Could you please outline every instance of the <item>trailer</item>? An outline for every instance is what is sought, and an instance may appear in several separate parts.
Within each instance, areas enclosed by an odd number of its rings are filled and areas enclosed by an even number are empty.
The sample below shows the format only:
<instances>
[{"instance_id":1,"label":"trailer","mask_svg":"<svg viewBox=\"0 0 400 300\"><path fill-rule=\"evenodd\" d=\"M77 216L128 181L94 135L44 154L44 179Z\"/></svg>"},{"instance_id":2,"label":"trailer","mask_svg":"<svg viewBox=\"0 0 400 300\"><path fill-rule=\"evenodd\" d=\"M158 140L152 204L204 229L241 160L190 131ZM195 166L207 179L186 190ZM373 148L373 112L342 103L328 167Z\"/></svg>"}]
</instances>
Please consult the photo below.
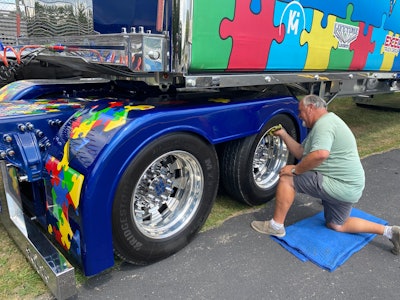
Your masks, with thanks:
<instances>
[{"instance_id":1,"label":"trailer","mask_svg":"<svg viewBox=\"0 0 400 300\"><path fill-rule=\"evenodd\" d=\"M127 262L143 265L156 262L177 252L191 241L207 219L219 189L223 189L233 198L250 205L259 205L273 199L281 167L295 162L282 139L268 134L269 129L280 123L300 143L308 133L298 116L298 97L311 93L318 94L329 102L340 96L367 97L396 93L399 75L400 7L393 1L378 1L372 7L359 0L320 1L258 0L116 0L0 1L0 12L9 19L3 24L15 24L15 42L1 43L0 62L0 173L1 222L57 299L65 299L76 295L75 267L80 268L86 276L94 276L113 266L116 256Z\"/></svg>"}]
</instances>

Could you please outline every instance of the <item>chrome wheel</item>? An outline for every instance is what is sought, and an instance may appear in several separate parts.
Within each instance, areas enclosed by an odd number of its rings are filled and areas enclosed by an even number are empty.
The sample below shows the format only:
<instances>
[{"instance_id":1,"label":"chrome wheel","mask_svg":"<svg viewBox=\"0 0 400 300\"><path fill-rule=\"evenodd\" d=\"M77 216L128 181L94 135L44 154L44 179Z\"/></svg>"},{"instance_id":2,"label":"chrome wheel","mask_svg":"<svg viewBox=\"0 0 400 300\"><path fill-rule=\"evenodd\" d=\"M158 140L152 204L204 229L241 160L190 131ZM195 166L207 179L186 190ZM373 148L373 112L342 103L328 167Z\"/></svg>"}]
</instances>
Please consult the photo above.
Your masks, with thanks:
<instances>
[{"instance_id":1,"label":"chrome wheel","mask_svg":"<svg viewBox=\"0 0 400 300\"><path fill-rule=\"evenodd\" d=\"M285 166L289 156L289 152L285 143L278 137L265 134L260 140L257 145L254 155L253 160L253 176L255 183L259 188L264 189L268 189L274 186L277 182L279 178L279 172L281 168Z\"/></svg>"},{"instance_id":2,"label":"chrome wheel","mask_svg":"<svg viewBox=\"0 0 400 300\"><path fill-rule=\"evenodd\" d=\"M298 140L295 125L291 118L285 115L276 115L263 126L259 133L248 137L230 142L225 147L223 152L221 172L221 178L225 189L232 197L249 205L260 205L274 198L279 179L279 172L281 168L287 164L291 164L295 163L295 158L289 152L286 144L278 137L266 134L270 128L278 124L282 124L286 131L294 140Z\"/></svg>"},{"instance_id":3,"label":"chrome wheel","mask_svg":"<svg viewBox=\"0 0 400 300\"><path fill-rule=\"evenodd\" d=\"M152 162L141 175L132 195L132 205L131 209L134 222L141 233L146 236L153 239L163 239L171 236L185 228L192 220L202 198L204 185L204 177L201 165L197 159L190 153L183 151L171 151L159 157Z\"/></svg>"}]
</instances>

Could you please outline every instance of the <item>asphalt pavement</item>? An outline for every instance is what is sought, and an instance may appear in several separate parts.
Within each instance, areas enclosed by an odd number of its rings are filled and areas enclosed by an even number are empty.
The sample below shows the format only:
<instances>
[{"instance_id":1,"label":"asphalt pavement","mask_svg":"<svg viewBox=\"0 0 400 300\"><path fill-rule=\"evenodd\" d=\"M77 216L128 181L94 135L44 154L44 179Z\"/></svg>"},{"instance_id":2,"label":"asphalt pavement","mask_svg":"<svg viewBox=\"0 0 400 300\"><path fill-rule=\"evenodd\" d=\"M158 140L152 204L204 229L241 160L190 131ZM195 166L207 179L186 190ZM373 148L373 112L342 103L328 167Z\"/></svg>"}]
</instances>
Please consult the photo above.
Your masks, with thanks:
<instances>
[{"instance_id":1,"label":"asphalt pavement","mask_svg":"<svg viewBox=\"0 0 400 300\"><path fill-rule=\"evenodd\" d=\"M232 218L218 228L201 233L185 248L176 254L162 261L148 266L142 267L125 264L90 279L82 286L78 286L78 294L74 299L222 299L383 299L400 299L400 256L393 255L390 251L392 243L382 236L376 236L372 241L333 272L326 271L310 262L302 262L267 236L258 233L251 229L250 222L255 219L259 220L272 217L273 201L259 210ZM400 224L400 149L368 157L362 160L366 173L366 188L362 197L356 207L378 217L386 220L391 224ZM318 200L299 194L288 216L286 226L313 215L321 210L322 206Z\"/></svg>"}]
</instances>

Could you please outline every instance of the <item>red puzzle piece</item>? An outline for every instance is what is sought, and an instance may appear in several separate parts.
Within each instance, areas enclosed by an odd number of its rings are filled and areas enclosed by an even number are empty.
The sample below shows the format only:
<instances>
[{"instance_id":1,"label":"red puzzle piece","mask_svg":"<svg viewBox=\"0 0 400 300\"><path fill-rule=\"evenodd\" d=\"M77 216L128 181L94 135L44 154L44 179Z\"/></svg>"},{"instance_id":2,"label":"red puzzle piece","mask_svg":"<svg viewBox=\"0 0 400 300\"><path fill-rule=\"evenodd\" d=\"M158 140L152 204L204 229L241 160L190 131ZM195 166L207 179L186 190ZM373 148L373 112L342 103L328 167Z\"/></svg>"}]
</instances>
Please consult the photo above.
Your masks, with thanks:
<instances>
[{"instance_id":1,"label":"red puzzle piece","mask_svg":"<svg viewBox=\"0 0 400 300\"><path fill-rule=\"evenodd\" d=\"M371 42L372 33L373 29L373 26L368 26L368 31L367 36L363 34L365 26L365 23L361 22L359 24L360 31L359 29L359 34L356 40L352 42L349 49L354 52L353 59L350 65L349 70L362 70L365 66L369 53L373 53L375 46L375 42Z\"/></svg>"},{"instance_id":2,"label":"red puzzle piece","mask_svg":"<svg viewBox=\"0 0 400 300\"><path fill-rule=\"evenodd\" d=\"M265 70L272 41L275 40L279 43L283 42L284 35L279 36L279 27L275 27L273 23L274 17L275 1L262 1L261 13L257 14L253 14L250 9L251 0L237 0L235 8L235 17L233 21L226 18L222 20L220 27L220 35L222 39L226 39L232 36L232 48L227 70L239 71L248 70ZM285 28L281 28L281 32L285 32Z\"/></svg>"}]
</instances>

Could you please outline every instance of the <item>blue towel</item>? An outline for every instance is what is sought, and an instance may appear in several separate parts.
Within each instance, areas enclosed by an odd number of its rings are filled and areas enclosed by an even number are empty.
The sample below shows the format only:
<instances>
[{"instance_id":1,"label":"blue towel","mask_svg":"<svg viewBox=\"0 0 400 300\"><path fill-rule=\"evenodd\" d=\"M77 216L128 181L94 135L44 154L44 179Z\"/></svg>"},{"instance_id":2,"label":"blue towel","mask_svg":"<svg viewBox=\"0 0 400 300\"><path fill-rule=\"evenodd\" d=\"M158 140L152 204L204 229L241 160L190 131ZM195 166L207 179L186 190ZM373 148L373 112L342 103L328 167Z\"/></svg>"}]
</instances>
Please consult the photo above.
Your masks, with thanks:
<instances>
[{"instance_id":1,"label":"blue towel","mask_svg":"<svg viewBox=\"0 0 400 300\"><path fill-rule=\"evenodd\" d=\"M322 268L332 272L346 261L353 254L361 249L376 236L376 234L362 233L353 234L349 233L340 233L326 227L323 211L313 216L300 221L286 228L286 236L282 238L270 237L280 244L284 248L304 262L309 260ZM387 221L383 220L357 209L353 208L350 216L362 218L368 220L385 225L388 224Z\"/></svg>"}]
</instances>

